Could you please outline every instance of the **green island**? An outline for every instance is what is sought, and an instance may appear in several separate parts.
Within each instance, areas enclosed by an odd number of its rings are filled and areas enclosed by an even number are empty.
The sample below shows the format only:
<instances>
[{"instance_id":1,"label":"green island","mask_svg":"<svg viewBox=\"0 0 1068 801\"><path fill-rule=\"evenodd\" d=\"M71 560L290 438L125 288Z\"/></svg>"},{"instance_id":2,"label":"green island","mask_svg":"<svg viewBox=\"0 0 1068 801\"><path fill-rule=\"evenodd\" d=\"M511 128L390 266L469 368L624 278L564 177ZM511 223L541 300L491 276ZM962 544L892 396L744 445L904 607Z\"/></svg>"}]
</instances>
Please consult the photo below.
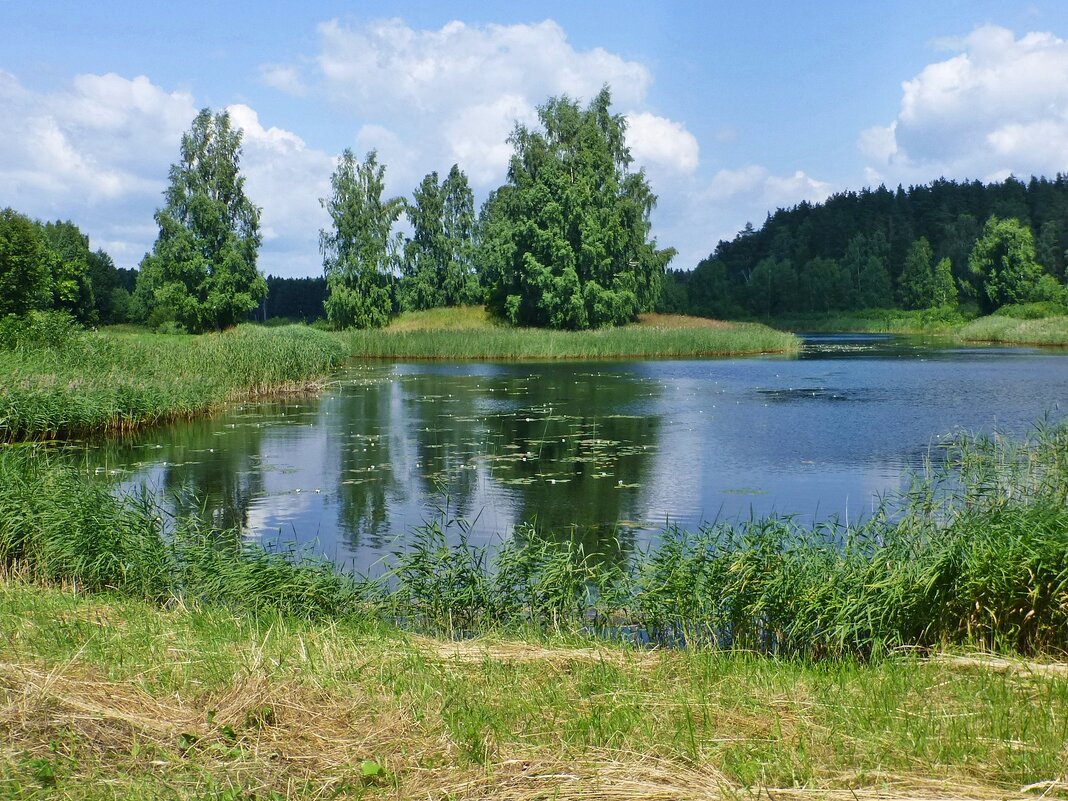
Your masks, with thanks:
<instances>
[{"instance_id":1,"label":"green island","mask_svg":"<svg viewBox=\"0 0 1068 801\"><path fill-rule=\"evenodd\" d=\"M798 331L925 333L973 342L1068 346L1068 183L1064 177L865 190L776 211L758 231L750 225L691 270L668 269L676 253L651 237L656 196L626 141L627 123L605 85L585 106L565 96L547 99L533 123L512 130L507 178L475 213L474 193L461 167L427 174L408 198L386 196L386 169L375 150L331 158L320 278L263 276L256 260L265 235L239 165L243 132L228 112L200 111L183 137L156 220L159 235L136 269L118 267L70 221L40 222L9 208L0 213L0 798L234 800L347 798L527 799L787 799L1068 798L1068 427L1062 419L1036 424L1029 436L940 440L923 473L866 519L808 525L776 515L659 531L650 545L610 559L614 532L543 532L527 521L481 545L449 514L416 529L373 578L296 548L264 546L241 527L170 506L164 490L130 487L81 461L76 445L120 442L151 426L198 419L244 401L323 390L346 363L380 361L507 362L699 359L799 353ZM848 401L844 393L808 386L752 389L762 410L780 402ZM640 487L602 471L606 497ZM685 473L684 456L669 452L661 471ZM605 450L604 420L581 447ZM609 415L641 428L643 415L627 408Z\"/></svg>"}]
</instances>

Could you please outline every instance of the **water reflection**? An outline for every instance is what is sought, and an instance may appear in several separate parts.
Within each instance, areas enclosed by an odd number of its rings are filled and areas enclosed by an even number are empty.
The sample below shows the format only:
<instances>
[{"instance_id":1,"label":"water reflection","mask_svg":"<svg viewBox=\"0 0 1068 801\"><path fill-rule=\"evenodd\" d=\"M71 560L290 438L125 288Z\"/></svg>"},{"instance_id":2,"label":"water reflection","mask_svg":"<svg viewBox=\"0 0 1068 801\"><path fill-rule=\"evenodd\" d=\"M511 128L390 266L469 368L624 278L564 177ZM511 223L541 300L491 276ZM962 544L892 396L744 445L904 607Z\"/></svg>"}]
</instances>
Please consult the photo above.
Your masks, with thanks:
<instances>
[{"instance_id":1,"label":"water reflection","mask_svg":"<svg viewBox=\"0 0 1068 801\"><path fill-rule=\"evenodd\" d=\"M471 521L475 542L508 535L517 523L534 521L540 529L570 535L572 528L593 548L610 532L624 553L672 521L691 528L711 519L775 513L797 514L804 520L869 514L880 495L897 490L938 446L964 428L1022 431L1068 396L1068 356L1023 349L965 349L884 337L814 337L800 358L591 364L353 364L323 395L239 406L211 419L154 429L131 439L97 444L84 457L126 490L145 486L170 498L177 511L199 514L217 525L241 527L247 536L312 544L321 553L364 570L397 546L411 528L445 513Z\"/></svg>"}]
</instances>

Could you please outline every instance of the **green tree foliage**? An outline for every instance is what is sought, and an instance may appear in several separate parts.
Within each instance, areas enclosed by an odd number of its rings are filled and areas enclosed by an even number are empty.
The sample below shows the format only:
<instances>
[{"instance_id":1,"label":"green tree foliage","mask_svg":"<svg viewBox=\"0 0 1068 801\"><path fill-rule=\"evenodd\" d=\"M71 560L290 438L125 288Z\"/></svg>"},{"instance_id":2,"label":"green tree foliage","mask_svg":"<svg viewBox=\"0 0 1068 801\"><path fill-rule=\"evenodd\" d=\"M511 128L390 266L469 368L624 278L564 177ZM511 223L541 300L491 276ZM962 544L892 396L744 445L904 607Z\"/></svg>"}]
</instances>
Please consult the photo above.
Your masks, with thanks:
<instances>
[{"instance_id":1,"label":"green tree foliage","mask_svg":"<svg viewBox=\"0 0 1068 801\"><path fill-rule=\"evenodd\" d=\"M898 296L902 307L908 309L925 309L936 305L935 300L935 276L933 262L933 251L926 237L920 237L910 246L898 284Z\"/></svg>"},{"instance_id":2,"label":"green tree foliage","mask_svg":"<svg viewBox=\"0 0 1068 801\"><path fill-rule=\"evenodd\" d=\"M842 266L849 278L851 285L851 306L861 308L889 307L893 305L891 277L888 270L889 244L880 230L870 235L857 234L850 240L842 261Z\"/></svg>"},{"instance_id":3,"label":"green tree foliage","mask_svg":"<svg viewBox=\"0 0 1068 801\"><path fill-rule=\"evenodd\" d=\"M958 302L958 292L953 273L951 260L947 257L943 257L934 268L932 299L935 307L955 307Z\"/></svg>"},{"instance_id":4,"label":"green tree foliage","mask_svg":"<svg viewBox=\"0 0 1068 801\"><path fill-rule=\"evenodd\" d=\"M393 310L392 288L402 235L393 233L393 227L405 207L401 198L383 199L385 166L378 163L376 151L370 151L363 162L358 162L351 151L346 148L331 179L332 195L320 201L331 217L332 229L320 231L320 244L328 290L325 306L327 317L332 324L340 328L355 327L359 328L380 327L387 323Z\"/></svg>"},{"instance_id":5,"label":"green tree foliage","mask_svg":"<svg viewBox=\"0 0 1068 801\"><path fill-rule=\"evenodd\" d=\"M260 243L259 220L260 210L244 194L244 177L240 174L241 130L233 128L228 112L214 114L206 107L195 117L190 131L182 136L180 160L170 168L170 184L165 194L165 206L154 215L160 230L152 252L142 261L138 295L144 305L156 312L157 319L171 317L191 331L226 328L245 318L266 294L266 282L255 266Z\"/></svg>"},{"instance_id":6,"label":"green tree foliage","mask_svg":"<svg viewBox=\"0 0 1068 801\"><path fill-rule=\"evenodd\" d=\"M649 240L649 215L656 202L642 171L630 172L631 156L624 140L625 118L610 113L611 94L606 86L584 110L567 97L553 98L539 108L540 131L517 126L509 140L514 150L508 173L508 183L493 195L484 214L480 258L492 283L489 293L489 308L516 324L575 329L621 324L634 318L638 312L651 309L660 295L660 281L674 250L657 250L655 241Z\"/></svg>"},{"instance_id":7,"label":"green tree foliage","mask_svg":"<svg viewBox=\"0 0 1068 801\"><path fill-rule=\"evenodd\" d=\"M884 186L835 194L820 204L803 203L773 212L759 229L749 225L732 239L719 242L712 254L699 263L685 283L674 273L670 278L686 292L685 308L694 313L719 316L767 314L768 295L753 291L752 275L763 259L789 260L797 270L797 295L787 303L787 312L824 311L919 304L920 300L912 290L918 287L913 243L925 238L930 245L934 289L931 303L953 305L957 292L965 302L976 302L985 291L981 278L969 269L970 256L983 231L979 221L1008 212L1034 234L1035 259L1050 278L1041 280L1035 294L1042 299L1062 294L1068 237L1068 175L1033 179L1026 183L1013 178L997 183L937 181L930 184L892 190ZM952 281L938 279L939 266L948 258ZM846 286L836 281L839 269L848 279ZM984 308L992 302L983 294Z\"/></svg>"},{"instance_id":8,"label":"green tree foliage","mask_svg":"<svg viewBox=\"0 0 1068 801\"><path fill-rule=\"evenodd\" d=\"M790 259L777 259L772 255L758 262L751 275L749 286L752 298L750 306L765 315L774 315L786 311L791 307L798 292L798 281L796 271Z\"/></svg>"},{"instance_id":9,"label":"green tree foliage","mask_svg":"<svg viewBox=\"0 0 1068 801\"><path fill-rule=\"evenodd\" d=\"M473 260L475 219L473 194L464 173L455 164L445 180L439 184L437 172L428 173L413 194L413 202L407 205L406 213L413 227L413 235L404 245L403 276L400 288L401 304L406 309L415 310L475 303L481 299L478 277Z\"/></svg>"},{"instance_id":10,"label":"green tree foliage","mask_svg":"<svg viewBox=\"0 0 1068 801\"><path fill-rule=\"evenodd\" d=\"M10 208L0 210L0 316L11 314L22 316L32 311L50 308L52 299L51 252L40 229L32 220Z\"/></svg>"},{"instance_id":11,"label":"green tree foliage","mask_svg":"<svg viewBox=\"0 0 1068 801\"><path fill-rule=\"evenodd\" d=\"M89 246L89 240L72 221L44 223L42 230L45 240L53 255L51 259L52 277L53 308L66 311L82 323L95 323L99 318L89 267L92 256Z\"/></svg>"},{"instance_id":12,"label":"green tree foliage","mask_svg":"<svg viewBox=\"0 0 1068 801\"><path fill-rule=\"evenodd\" d=\"M314 277L290 278L267 276L268 293L259 312L263 319L282 318L295 321L311 322L322 317L327 293L326 279L322 276Z\"/></svg>"},{"instance_id":13,"label":"green tree foliage","mask_svg":"<svg viewBox=\"0 0 1068 801\"><path fill-rule=\"evenodd\" d=\"M972 250L969 260L970 269L978 284L980 305L986 311L994 311L1002 305L1040 300L1039 285L1042 269L1035 259L1033 236L1030 229L1015 218L1001 219L992 215L984 226L982 234Z\"/></svg>"}]
</instances>

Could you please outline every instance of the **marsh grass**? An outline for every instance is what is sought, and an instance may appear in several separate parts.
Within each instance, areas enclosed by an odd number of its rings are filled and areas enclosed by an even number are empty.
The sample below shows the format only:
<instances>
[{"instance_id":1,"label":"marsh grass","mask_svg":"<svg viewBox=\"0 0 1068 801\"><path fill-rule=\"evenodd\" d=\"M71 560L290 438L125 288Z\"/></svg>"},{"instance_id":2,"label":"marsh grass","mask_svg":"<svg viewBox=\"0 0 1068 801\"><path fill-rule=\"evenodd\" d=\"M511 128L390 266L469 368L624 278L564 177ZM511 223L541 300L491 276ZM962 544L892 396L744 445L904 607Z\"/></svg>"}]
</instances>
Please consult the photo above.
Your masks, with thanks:
<instances>
[{"instance_id":1,"label":"marsh grass","mask_svg":"<svg viewBox=\"0 0 1068 801\"><path fill-rule=\"evenodd\" d=\"M322 619L355 618L389 621L423 632L465 636L494 631L538 631L583 633L646 644L700 646L822 658L870 658L903 647L967 646L1008 653L1068 653L1068 427L1040 427L1028 441L968 440L953 450L951 462L859 527L829 524L813 529L775 518L709 526L696 532L666 531L655 546L623 560L586 549L578 538L555 538L524 527L496 546L475 546L445 524L431 523L418 530L393 558L387 575L373 580L338 572L331 564L242 540L239 532L212 530L194 518L167 518L152 497L114 498L106 487L37 447L0 450L0 563L49 582L71 582L94 591L117 591L159 602L174 598L184 603Z\"/></svg>"},{"instance_id":2,"label":"marsh grass","mask_svg":"<svg viewBox=\"0 0 1068 801\"><path fill-rule=\"evenodd\" d=\"M1068 346L1068 316L1058 316L1035 319L1024 319L1001 315L992 315L977 319L962 327L957 335L965 341L1010 344Z\"/></svg>"},{"instance_id":3,"label":"marsh grass","mask_svg":"<svg viewBox=\"0 0 1068 801\"><path fill-rule=\"evenodd\" d=\"M686 326L676 325L663 326L638 323L624 327L576 332L520 328L506 326L421 328L404 325L378 330L358 330L342 332L355 357L380 359L507 360L591 360L629 358L680 358L714 356L732 356L796 352L801 345L796 337L753 322L714 326L698 325Z\"/></svg>"},{"instance_id":4,"label":"marsh grass","mask_svg":"<svg viewBox=\"0 0 1068 801\"><path fill-rule=\"evenodd\" d=\"M244 325L227 332L197 336L92 332L46 319L39 324L20 321L16 333L0 338L0 441L59 438L129 430L146 425L204 414L227 402L273 393L312 388L347 356L345 348L334 335L298 325L272 329Z\"/></svg>"}]
</instances>

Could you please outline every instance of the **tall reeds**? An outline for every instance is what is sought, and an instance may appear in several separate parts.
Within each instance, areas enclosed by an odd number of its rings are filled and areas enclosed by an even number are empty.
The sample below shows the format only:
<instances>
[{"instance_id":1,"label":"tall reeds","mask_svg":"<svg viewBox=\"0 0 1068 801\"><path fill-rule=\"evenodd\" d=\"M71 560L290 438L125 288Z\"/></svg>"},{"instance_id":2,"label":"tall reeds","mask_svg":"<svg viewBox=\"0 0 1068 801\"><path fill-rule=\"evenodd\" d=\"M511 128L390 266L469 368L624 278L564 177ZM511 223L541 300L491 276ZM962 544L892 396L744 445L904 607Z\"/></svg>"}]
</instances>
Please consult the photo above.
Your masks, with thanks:
<instances>
[{"instance_id":1,"label":"tall reeds","mask_svg":"<svg viewBox=\"0 0 1068 801\"><path fill-rule=\"evenodd\" d=\"M419 529L393 559L388 575L372 580L350 575L300 554L269 551L241 539L239 532L211 530L193 518L167 519L151 497L114 498L104 486L35 447L0 451L0 566L18 566L39 578L160 600L175 596L189 603L278 612L307 618L370 617L425 631L456 633L506 629L579 631L652 644L699 646L817 657L869 656L904 646L966 645L1016 653L1068 653L1068 427L1040 429L1023 443L980 438L959 444L946 468L921 478L913 488L862 525L828 524L811 530L784 518L708 526L696 532L666 531L655 546L620 560L587 550L574 538L555 539L522 527L495 547L471 545L463 534L434 523Z\"/></svg>"},{"instance_id":2,"label":"tall reeds","mask_svg":"<svg viewBox=\"0 0 1068 801\"><path fill-rule=\"evenodd\" d=\"M46 315L37 320L7 321L0 329L0 442L33 439L49 439L128 430L145 425L202 414L226 402L284 390L307 388L327 374L348 355L338 337L300 325L268 329L244 325L226 332L196 336L90 332Z\"/></svg>"}]
</instances>

